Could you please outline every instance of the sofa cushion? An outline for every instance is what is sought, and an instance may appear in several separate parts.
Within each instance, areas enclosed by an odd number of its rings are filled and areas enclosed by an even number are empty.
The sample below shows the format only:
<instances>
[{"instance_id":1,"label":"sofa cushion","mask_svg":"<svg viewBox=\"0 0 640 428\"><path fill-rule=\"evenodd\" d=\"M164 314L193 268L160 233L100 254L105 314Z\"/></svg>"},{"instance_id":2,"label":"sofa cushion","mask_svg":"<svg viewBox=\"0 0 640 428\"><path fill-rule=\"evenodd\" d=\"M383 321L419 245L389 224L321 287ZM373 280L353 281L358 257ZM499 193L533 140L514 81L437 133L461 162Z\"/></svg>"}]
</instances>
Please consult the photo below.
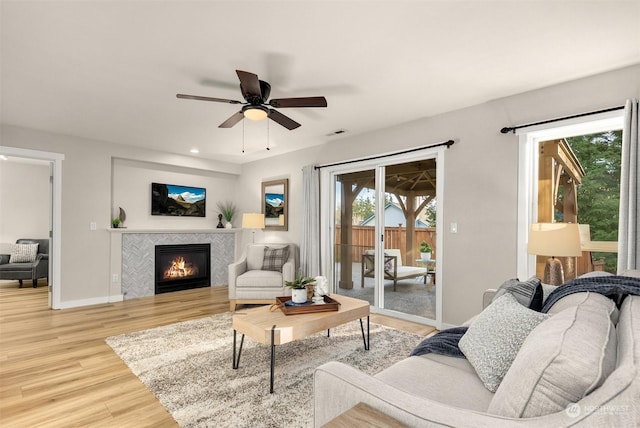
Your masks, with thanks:
<instances>
[{"instance_id":1,"label":"sofa cushion","mask_svg":"<svg viewBox=\"0 0 640 428\"><path fill-rule=\"evenodd\" d=\"M530 332L540 323L550 315L540 313L527 308L518 302L512 294L506 293L493 302L477 316L459 342L459 347L476 371L486 388L490 391L495 392L510 366L522 344Z\"/></svg>"},{"instance_id":2,"label":"sofa cushion","mask_svg":"<svg viewBox=\"0 0 640 428\"><path fill-rule=\"evenodd\" d=\"M491 401L493 394L487 390L467 361L463 359L428 354L430 356L417 356L409 357L397 363L375 375L376 378L398 389L419 397L429 399L452 406L483 412L487 409Z\"/></svg>"},{"instance_id":3,"label":"sofa cushion","mask_svg":"<svg viewBox=\"0 0 640 428\"><path fill-rule=\"evenodd\" d=\"M631 277L640 278L640 269L628 269L630 270L626 270L619 274L622 276L626 276Z\"/></svg>"},{"instance_id":4,"label":"sofa cushion","mask_svg":"<svg viewBox=\"0 0 640 428\"><path fill-rule=\"evenodd\" d=\"M547 312L548 314L555 315L570 307L574 307L582 303L591 303L595 305L600 306L609 313L610 318L614 325L618 323L619 312L613 300L603 295L593 292L582 292L568 295L557 301Z\"/></svg>"},{"instance_id":5,"label":"sofa cushion","mask_svg":"<svg viewBox=\"0 0 640 428\"><path fill-rule=\"evenodd\" d=\"M264 253L262 269L263 270L282 272L282 267L289 257L289 247L274 248L267 246L264 249Z\"/></svg>"},{"instance_id":6,"label":"sofa cushion","mask_svg":"<svg viewBox=\"0 0 640 428\"><path fill-rule=\"evenodd\" d=\"M617 344L615 329L610 319L610 310L598 301L583 295L583 301L572 307L567 308L543 322L529 335L496 393L489 407L489 413L510 417L523 418L535 417L562 411L570 404L577 402L602 384L616 366Z\"/></svg>"},{"instance_id":7,"label":"sofa cushion","mask_svg":"<svg viewBox=\"0 0 640 428\"><path fill-rule=\"evenodd\" d=\"M27 263L34 262L37 256L38 244L14 244L10 257L9 263Z\"/></svg>"},{"instance_id":8,"label":"sofa cushion","mask_svg":"<svg viewBox=\"0 0 640 428\"><path fill-rule=\"evenodd\" d=\"M494 301L506 293L510 293L523 305L528 308L538 311L542 308L543 296L543 291L540 280L534 276L525 281L520 281L516 278L505 281L498 289L492 301Z\"/></svg>"},{"instance_id":9,"label":"sofa cushion","mask_svg":"<svg viewBox=\"0 0 640 428\"><path fill-rule=\"evenodd\" d=\"M260 270L251 270L239 275L236 280L236 288L240 289L255 288L261 289L268 288L281 288L284 286L282 273L281 272Z\"/></svg>"},{"instance_id":10,"label":"sofa cushion","mask_svg":"<svg viewBox=\"0 0 640 428\"><path fill-rule=\"evenodd\" d=\"M247 248L247 259L246 257L247 265L246 271L257 270L261 270L264 258L264 245L258 245L250 244Z\"/></svg>"}]
</instances>

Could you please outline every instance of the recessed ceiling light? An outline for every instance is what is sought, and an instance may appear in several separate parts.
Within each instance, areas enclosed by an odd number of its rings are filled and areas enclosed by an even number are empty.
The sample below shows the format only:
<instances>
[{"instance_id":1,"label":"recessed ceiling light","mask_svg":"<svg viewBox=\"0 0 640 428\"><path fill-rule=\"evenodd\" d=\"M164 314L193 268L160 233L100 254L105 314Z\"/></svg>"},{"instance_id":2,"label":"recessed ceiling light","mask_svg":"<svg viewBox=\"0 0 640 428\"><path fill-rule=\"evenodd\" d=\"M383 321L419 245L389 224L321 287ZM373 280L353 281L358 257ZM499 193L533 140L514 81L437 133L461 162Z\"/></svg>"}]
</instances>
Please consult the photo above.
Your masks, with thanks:
<instances>
[{"instance_id":1,"label":"recessed ceiling light","mask_svg":"<svg viewBox=\"0 0 640 428\"><path fill-rule=\"evenodd\" d=\"M192 148L190 151L190 153L197 154L199 153L199 150L196 148Z\"/></svg>"},{"instance_id":2,"label":"recessed ceiling light","mask_svg":"<svg viewBox=\"0 0 640 428\"><path fill-rule=\"evenodd\" d=\"M4 161L8 160L8 157L4 155L0 155L0 160L4 160Z\"/></svg>"}]
</instances>

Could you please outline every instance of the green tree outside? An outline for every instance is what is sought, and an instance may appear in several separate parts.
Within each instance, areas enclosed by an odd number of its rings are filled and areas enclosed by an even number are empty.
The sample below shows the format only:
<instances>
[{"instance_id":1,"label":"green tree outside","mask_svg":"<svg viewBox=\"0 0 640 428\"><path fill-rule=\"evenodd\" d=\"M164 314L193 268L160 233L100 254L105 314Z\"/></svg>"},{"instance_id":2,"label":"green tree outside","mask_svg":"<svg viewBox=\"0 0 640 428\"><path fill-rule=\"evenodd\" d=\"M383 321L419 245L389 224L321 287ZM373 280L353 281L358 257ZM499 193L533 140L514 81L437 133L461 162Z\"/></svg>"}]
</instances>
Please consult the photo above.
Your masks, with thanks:
<instances>
[{"instance_id":1,"label":"green tree outside","mask_svg":"<svg viewBox=\"0 0 640 428\"><path fill-rule=\"evenodd\" d=\"M620 182L622 131L607 131L609 132L566 138L566 139L585 171L583 182L578 187L577 193L578 205L578 223L590 224L591 240L596 241L617 241L618 235ZM617 260L617 253L593 253L594 260L605 258L605 271L616 272Z\"/></svg>"}]
</instances>

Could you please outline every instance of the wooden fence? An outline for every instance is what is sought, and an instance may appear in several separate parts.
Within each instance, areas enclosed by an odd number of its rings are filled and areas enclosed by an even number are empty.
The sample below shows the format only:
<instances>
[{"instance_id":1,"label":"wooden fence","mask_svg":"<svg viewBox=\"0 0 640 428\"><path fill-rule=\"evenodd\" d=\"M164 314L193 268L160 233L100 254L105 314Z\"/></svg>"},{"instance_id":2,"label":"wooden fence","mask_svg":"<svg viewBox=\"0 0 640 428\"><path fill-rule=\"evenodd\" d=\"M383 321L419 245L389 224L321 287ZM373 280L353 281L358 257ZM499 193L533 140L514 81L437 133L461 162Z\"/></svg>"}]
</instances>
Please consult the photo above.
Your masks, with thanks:
<instances>
[{"instance_id":1,"label":"wooden fence","mask_svg":"<svg viewBox=\"0 0 640 428\"><path fill-rule=\"evenodd\" d=\"M415 258L419 258L419 249L421 241L426 241L431 247L435 257L436 245L435 247L436 235L435 228L416 228L413 236L414 250L415 254L411 256L407 256L406 251L407 231L405 227L386 227L384 234L384 248L390 248L400 249L402 256L403 264L412 265ZM352 226L351 241L350 245L351 257L354 262L360 261L363 251L374 248L374 234L375 230L373 226ZM346 245L341 242L341 226L337 225L335 233L336 251L336 260L340 260L341 252Z\"/></svg>"}]
</instances>

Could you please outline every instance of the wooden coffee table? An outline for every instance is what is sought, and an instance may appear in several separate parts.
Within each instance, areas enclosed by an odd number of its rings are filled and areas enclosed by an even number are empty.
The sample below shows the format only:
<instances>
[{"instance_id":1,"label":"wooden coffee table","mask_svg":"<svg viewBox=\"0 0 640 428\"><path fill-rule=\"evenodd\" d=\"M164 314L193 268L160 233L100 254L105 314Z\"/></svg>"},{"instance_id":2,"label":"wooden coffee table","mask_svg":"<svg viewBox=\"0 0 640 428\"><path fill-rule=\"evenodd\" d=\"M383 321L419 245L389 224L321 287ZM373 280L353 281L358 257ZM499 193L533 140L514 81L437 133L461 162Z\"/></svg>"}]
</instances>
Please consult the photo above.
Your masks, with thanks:
<instances>
[{"instance_id":1,"label":"wooden coffee table","mask_svg":"<svg viewBox=\"0 0 640 428\"><path fill-rule=\"evenodd\" d=\"M235 313L232 318L233 337L233 369L238 369L245 335L263 344L271 346L270 389L271 394L274 390L275 346L280 345L304 338L312 334L327 330L329 336L330 329L354 320L360 320L361 331L365 350L369 350L369 321L370 307L367 301L334 294L330 297L340 303L338 311L311 313L305 314L285 315L280 308L264 306ZM238 350L236 337L238 332L242 334ZM367 333L365 334L363 322L365 316L367 320Z\"/></svg>"}]
</instances>

